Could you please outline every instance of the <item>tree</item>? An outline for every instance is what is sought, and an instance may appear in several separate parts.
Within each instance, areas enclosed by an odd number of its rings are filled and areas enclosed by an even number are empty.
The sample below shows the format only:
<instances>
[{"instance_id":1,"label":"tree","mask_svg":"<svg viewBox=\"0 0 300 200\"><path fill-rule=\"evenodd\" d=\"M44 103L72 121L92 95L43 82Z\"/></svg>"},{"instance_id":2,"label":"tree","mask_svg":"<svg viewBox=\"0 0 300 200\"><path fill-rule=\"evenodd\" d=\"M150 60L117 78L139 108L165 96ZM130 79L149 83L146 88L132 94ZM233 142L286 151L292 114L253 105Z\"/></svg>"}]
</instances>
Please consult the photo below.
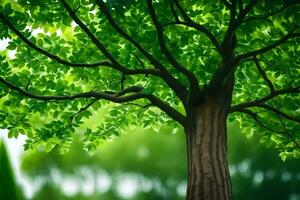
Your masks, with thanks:
<instances>
[{"instance_id":1,"label":"tree","mask_svg":"<svg viewBox=\"0 0 300 200\"><path fill-rule=\"evenodd\" d=\"M256 130L262 134L262 140L273 145L280 150L282 159L294 156L299 158L299 94L300 90L299 63L299 2L295 0L249 0L215 1L171 0L154 1L78 0L70 2L63 0L52 0L47 2L35 0L3 1L0 11L1 31L0 37L8 39L7 53L11 56L1 57L1 93L2 97L1 126L10 130L8 135L16 137L21 132L28 136L26 148L43 145L47 151L59 144L64 151L71 142L70 135L79 130L85 135L85 143L88 150L95 148L102 140L119 134L125 126L139 125L156 127L160 122L175 127L182 126L186 132L188 168L188 182L187 199L231 199L231 186L226 157L226 119L239 121L246 132L250 134ZM93 120L101 125L93 127L84 126L84 121ZM110 110L103 120L104 110ZM91 116L98 116L98 122Z\"/></svg>"}]
</instances>

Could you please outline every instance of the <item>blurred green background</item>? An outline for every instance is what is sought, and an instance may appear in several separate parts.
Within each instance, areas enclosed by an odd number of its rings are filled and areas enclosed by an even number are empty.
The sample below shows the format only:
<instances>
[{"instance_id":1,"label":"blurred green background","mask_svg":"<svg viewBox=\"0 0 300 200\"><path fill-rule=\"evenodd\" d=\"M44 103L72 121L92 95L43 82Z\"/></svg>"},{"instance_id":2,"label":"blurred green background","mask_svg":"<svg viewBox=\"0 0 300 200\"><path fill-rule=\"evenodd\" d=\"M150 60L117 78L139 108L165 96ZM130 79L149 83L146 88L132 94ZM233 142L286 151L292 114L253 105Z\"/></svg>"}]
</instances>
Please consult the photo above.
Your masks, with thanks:
<instances>
[{"instance_id":1,"label":"blurred green background","mask_svg":"<svg viewBox=\"0 0 300 200\"><path fill-rule=\"evenodd\" d=\"M127 199L134 200L184 200L186 185L186 163L185 140L183 132L179 129L176 134L170 129L162 127L159 133L149 130L138 129L134 130L129 130L127 134L102 144L99 150L92 155L83 150L82 143L80 136L74 137L74 143L68 153L61 155L56 148L49 153L37 150L25 152L22 158L22 171L35 187L35 191L32 200L119 200ZM229 129L228 146L230 170L232 178L234 200L300 200L300 160L288 160L282 163L275 149L269 149L259 143L259 136L255 135L248 139L241 134L237 126L230 124ZM11 200L22 200L23 196L14 181L14 177L6 153L5 146L1 145L0 159L1 171L10 173L2 173L0 178L1 188L5 187L11 190L1 190L0 199L8 199L3 197L9 192Z\"/></svg>"}]
</instances>

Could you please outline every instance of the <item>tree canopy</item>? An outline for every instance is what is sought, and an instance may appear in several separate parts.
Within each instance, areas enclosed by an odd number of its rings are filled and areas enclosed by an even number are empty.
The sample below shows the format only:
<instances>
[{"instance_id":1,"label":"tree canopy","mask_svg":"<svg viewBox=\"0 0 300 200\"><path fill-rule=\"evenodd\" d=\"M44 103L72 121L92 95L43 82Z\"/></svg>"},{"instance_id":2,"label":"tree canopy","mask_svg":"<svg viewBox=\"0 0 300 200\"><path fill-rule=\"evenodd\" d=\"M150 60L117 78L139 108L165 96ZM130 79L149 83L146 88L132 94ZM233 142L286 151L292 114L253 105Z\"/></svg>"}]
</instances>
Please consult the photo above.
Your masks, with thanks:
<instances>
[{"instance_id":1,"label":"tree canopy","mask_svg":"<svg viewBox=\"0 0 300 200\"><path fill-rule=\"evenodd\" d=\"M299 2L295 0L202 0L169 0L148 1L126 0L122 1L112 0L76 0L72 1L62 0L41 1L37 0L3 0L0 6L0 40L9 44L1 51L0 84L0 127L9 129L9 137L17 137L19 133L28 135L26 148L40 147L50 150L58 144L63 152L68 149L74 133L80 133L85 135L84 143L87 150L95 149L104 139L108 139L125 131L128 126L142 126L157 129L161 123L174 127L187 124L187 106L198 103L212 81L217 80L215 90L233 75L235 79L229 119L238 121L245 132L250 135L257 131L261 136L261 141L278 149L283 160L289 157L299 157L300 126L299 101L300 85ZM231 64L232 68L224 68L223 62ZM235 60L226 60L232 56Z\"/></svg>"}]
</instances>

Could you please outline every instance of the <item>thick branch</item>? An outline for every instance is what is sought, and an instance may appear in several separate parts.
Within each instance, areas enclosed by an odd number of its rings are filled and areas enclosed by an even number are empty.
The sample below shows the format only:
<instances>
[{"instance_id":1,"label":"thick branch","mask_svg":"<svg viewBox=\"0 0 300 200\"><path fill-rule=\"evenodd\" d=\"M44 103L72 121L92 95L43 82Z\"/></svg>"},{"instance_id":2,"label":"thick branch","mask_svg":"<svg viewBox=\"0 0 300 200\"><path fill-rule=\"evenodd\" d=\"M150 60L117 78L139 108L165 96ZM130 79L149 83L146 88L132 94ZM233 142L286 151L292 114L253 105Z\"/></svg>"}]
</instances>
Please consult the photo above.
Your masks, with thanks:
<instances>
[{"instance_id":1,"label":"thick branch","mask_svg":"<svg viewBox=\"0 0 300 200\"><path fill-rule=\"evenodd\" d=\"M177 70L184 75L189 79L190 88L191 96L197 99L197 95L201 94L200 93L200 90L198 81L195 75L184 67L174 58L172 54L169 50L166 45L165 38L164 40L163 28L157 18L154 7L153 8L152 0L147 0L148 9L152 19L154 25L157 31L157 34L160 48L162 52L175 69Z\"/></svg>"},{"instance_id":2,"label":"thick branch","mask_svg":"<svg viewBox=\"0 0 300 200\"><path fill-rule=\"evenodd\" d=\"M288 40L293 38L300 37L300 33L294 33L294 31L298 28L296 27L295 27L287 34L277 41L263 48L246 53L239 55L238 58L240 61L247 58L255 56L259 54L262 54L267 52L275 48L284 43Z\"/></svg>"},{"instance_id":3,"label":"thick branch","mask_svg":"<svg viewBox=\"0 0 300 200\"><path fill-rule=\"evenodd\" d=\"M26 90L21 88L6 80L0 77L0 82L4 84L12 90L17 92L25 97L43 101L62 100L73 100L81 98L87 98L104 99L113 102L117 103L121 103L133 101L139 99L147 99L160 109L165 112L172 118L182 124L184 124L185 118L183 115L164 102L158 98L151 94L146 94L142 93L143 88L139 86L132 86L118 92L95 92L97 91L84 92L72 95L67 95L59 96L51 95L47 96L34 94ZM177 94L182 100L186 100L186 92L184 86L179 83L176 79L169 74L166 70L158 61L154 65L158 64L159 70L153 69L130 70L126 68L117 61L107 50L105 46L101 43L84 23L77 17L75 13L71 8L66 2L65 0L61 0L62 4L68 12L71 17L76 23L88 36L91 40L102 53L108 58L111 63L105 61L109 66L122 72L126 74L154 74L159 76L163 78L166 82ZM74 65L67 62L64 62L56 56L50 54L46 51L39 48L28 40L27 38L23 37L23 41L25 42L34 49L45 55L50 56L50 58L67 65ZM14 27L11 23L6 23L17 33L20 33ZM6 19L3 14L0 13L1 20ZM157 61L153 58L152 63ZM17 36L21 37L24 35L20 34ZM80 64L80 65L85 66L88 64ZM134 94L126 95L129 93L133 93ZM90 64L94 66L96 64ZM8 22L8 20L4 21ZM151 57L151 55L147 52Z\"/></svg>"},{"instance_id":4,"label":"thick branch","mask_svg":"<svg viewBox=\"0 0 300 200\"><path fill-rule=\"evenodd\" d=\"M1 82L9 88L17 92L26 97L44 101L59 100L72 100L80 98L89 98L104 99L109 100L113 102L120 103L132 100L138 99L137 96L132 95L130 96L124 96L125 94L139 92L143 90L143 87L137 86L132 86L118 92L117 93L113 92L95 92L97 91L84 92L73 95L53 96L51 95L47 96L41 95L37 95L30 92L25 89L23 89L12 83L0 77L0 82Z\"/></svg>"},{"instance_id":5,"label":"thick branch","mask_svg":"<svg viewBox=\"0 0 300 200\"><path fill-rule=\"evenodd\" d=\"M98 100L103 99L108 100L115 103L120 103L129 102L140 99L148 99L151 103L159 108L163 111L169 116L184 126L186 122L186 117L170 106L152 94L146 94L141 91L145 88L138 86L132 86L118 92L98 92L94 91L78 93L73 95L66 95L60 96L48 95L50 96L42 95L37 95L30 92L0 77L0 82L7 86L10 89L17 92L25 97L43 101L50 101L55 100L59 101L68 100L73 100L83 98L94 98Z\"/></svg>"},{"instance_id":6,"label":"thick branch","mask_svg":"<svg viewBox=\"0 0 300 200\"><path fill-rule=\"evenodd\" d=\"M122 96L129 93L136 93L141 92L144 88L140 86L131 86L129 87L128 87L122 90L117 93L115 93L115 96L118 97Z\"/></svg>"},{"instance_id":7,"label":"thick branch","mask_svg":"<svg viewBox=\"0 0 300 200\"><path fill-rule=\"evenodd\" d=\"M135 40L122 29L116 22L111 15L108 9L105 4L103 0L97 0L98 6L99 4L100 9L104 14L109 22L116 31L123 37L135 46L149 61L161 71L160 75L162 78L171 88L179 97L184 103L187 94L186 90L183 85L172 76L169 73L164 66L147 51Z\"/></svg>"},{"instance_id":8,"label":"thick branch","mask_svg":"<svg viewBox=\"0 0 300 200\"><path fill-rule=\"evenodd\" d=\"M237 4L238 4L237 0L233 0L230 9L230 19L228 27L221 46L223 58L227 53L229 50L230 52L233 51L236 45L236 41L235 30L239 27L242 22L242 21L244 18L253 7L257 1L258 0L251 0L243 9L240 7L241 11L237 17Z\"/></svg>"},{"instance_id":9,"label":"thick branch","mask_svg":"<svg viewBox=\"0 0 300 200\"><path fill-rule=\"evenodd\" d=\"M220 45L216 37L215 37L211 31L204 26L197 23L191 19L182 7L178 1L179 0L174 0L175 4L179 10L185 22L181 22L179 23L193 28L194 28L199 31L203 33L208 36L208 37L216 48L219 53L219 51Z\"/></svg>"},{"instance_id":10,"label":"thick branch","mask_svg":"<svg viewBox=\"0 0 300 200\"><path fill-rule=\"evenodd\" d=\"M232 57L234 50L236 46L237 40L235 33L235 29L234 24L235 26L236 11L237 11L236 7L237 5L236 0L232 2L230 8L230 15L229 24L226 31L225 35L222 42L220 46L220 52L223 58L223 59L227 60L228 57Z\"/></svg>"},{"instance_id":11,"label":"thick branch","mask_svg":"<svg viewBox=\"0 0 300 200\"><path fill-rule=\"evenodd\" d=\"M253 58L253 59L258 70L264 80L267 84L270 89L270 90L272 94L275 90L273 83L271 81L267 76L265 72L261 67L257 58L256 57L255 55Z\"/></svg>"},{"instance_id":12,"label":"thick branch","mask_svg":"<svg viewBox=\"0 0 300 200\"><path fill-rule=\"evenodd\" d=\"M239 110L239 109L243 109L252 107L259 106L259 105L268 101L278 96L278 95L291 94L299 94L300 92L300 87L295 87L293 88L284 89L280 90L277 90L264 97L260 98L250 102L238 104L231 107L231 111L229 112L235 112Z\"/></svg>"},{"instance_id":13,"label":"thick branch","mask_svg":"<svg viewBox=\"0 0 300 200\"><path fill-rule=\"evenodd\" d=\"M163 111L169 116L178 122L183 126L187 125L186 124L186 117L176 110L174 109L166 103L152 94L148 94L150 95L146 95L145 99L146 98L154 105L159 108Z\"/></svg>"}]
</instances>

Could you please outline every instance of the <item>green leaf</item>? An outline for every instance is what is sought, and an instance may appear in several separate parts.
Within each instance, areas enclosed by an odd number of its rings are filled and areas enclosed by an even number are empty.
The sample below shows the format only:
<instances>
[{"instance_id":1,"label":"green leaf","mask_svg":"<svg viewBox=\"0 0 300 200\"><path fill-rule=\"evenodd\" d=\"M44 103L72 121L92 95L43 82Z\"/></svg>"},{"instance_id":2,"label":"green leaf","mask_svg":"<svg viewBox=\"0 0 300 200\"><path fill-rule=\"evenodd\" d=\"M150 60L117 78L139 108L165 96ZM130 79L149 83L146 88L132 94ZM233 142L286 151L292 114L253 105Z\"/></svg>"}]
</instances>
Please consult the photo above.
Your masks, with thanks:
<instances>
[{"instance_id":1,"label":"green leaf","mask_svg":"<svg viewBox=\"0 0 300 200\"><path fill-rule=\"evenodd\" d=\"M49 152L52 151L52 149L57 145L50 142L47 142L45 146L45 152Z\"/></svg>"},{"instance_id":2,"label":"green leaf","mask_svg":"<svg viewBox=\"0 0 300 200\"><path fill-rule=\"evenodd\" d=\"M37 45L41 47L43 46L43 40L42 39L38 39L37 41Z\"/></svg>"},{"instance_id":3,"label":"green leaf","mask_svg":"<svg viewBox=\"0 0 300 200\"><path fill-rule=\"evenodd\" d=\"M287 158L287 156L286 152L281 152L279 155L283 162L285 162Z\"/></svg>"},{"instance_id":4,"label":"green leaf","mask_svg":"<svg viewBox=\"0 0 300 200\"><path fill-rule=\"evenodd\" d=\"M120 114L121 113L117 110L114 110L110 111L110 113L111 116L116 116Z\"/></svg>"},{"instance_id":5,"label":"green leaf","mask_svg":"<svg viewBox=\"0 0 300 200\"><path fill-rule=\"evenodd\" d=\"M12 104L11 101L7 100L9 101L6 101L2 104L5 106L10 106Z\"/></svg>"}]
</instances>

